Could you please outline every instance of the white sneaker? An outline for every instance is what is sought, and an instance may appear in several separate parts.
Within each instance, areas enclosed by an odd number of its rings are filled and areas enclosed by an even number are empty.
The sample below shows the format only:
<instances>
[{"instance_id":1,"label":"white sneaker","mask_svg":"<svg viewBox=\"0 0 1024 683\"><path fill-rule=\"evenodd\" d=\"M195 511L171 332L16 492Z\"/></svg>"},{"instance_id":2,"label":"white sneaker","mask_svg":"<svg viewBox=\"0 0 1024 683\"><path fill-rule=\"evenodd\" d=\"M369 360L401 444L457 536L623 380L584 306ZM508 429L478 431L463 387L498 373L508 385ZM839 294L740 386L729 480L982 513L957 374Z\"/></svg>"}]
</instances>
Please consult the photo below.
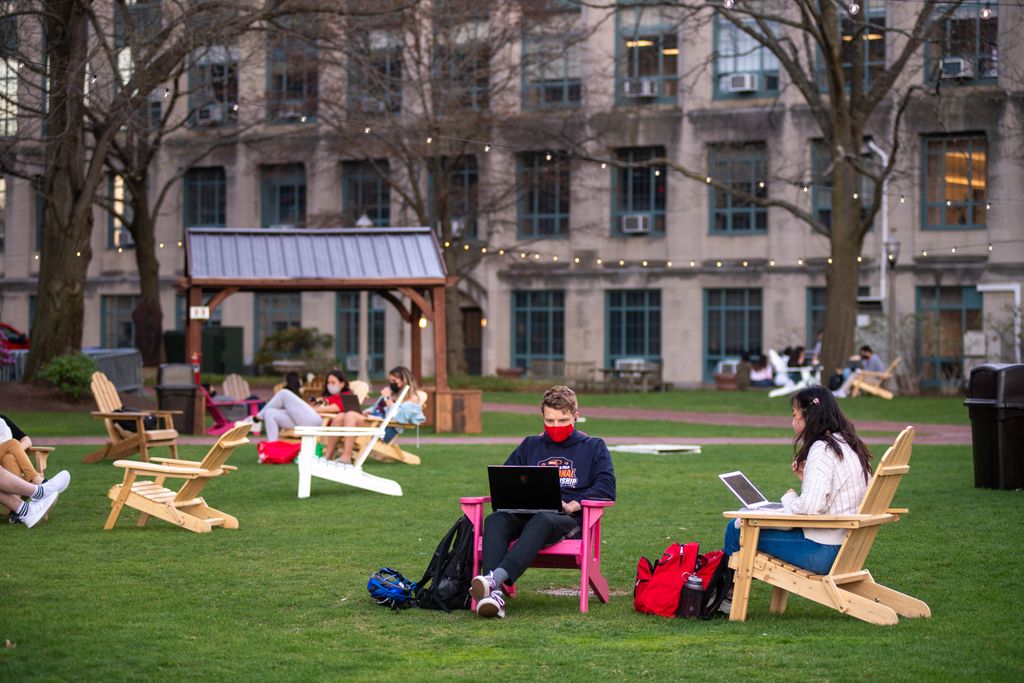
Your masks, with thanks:
<instances>
[{"instance_id":1,"label":"white sneaker","mask_svg":"<svg viewBox=\"0 0 1024 683\"><path fill-rule=\"evenodd\" d=\"M70 473L66 470L62 470L42 484L44 492L44 497L53 493L60 493L67 489L70 482Z\"/></svg>"},{"instance_id":2,"label":"white sneaker","mask_svg":"<svg viewBox=\"0 0 1024 683\"><path fill-rule=\"evenodd\" d=\"M46 495L41 499L28 501L28 511L24 514L20 516L20 521L30 528L34 527L46 514L56 501L59 494L58 492L53 492Z\"/></svg>"},{"instance_id":3,"label":"white sneaker","mask_svg":"<svg viewBox=\"0 0 1024 683\"><path fill-rule=\"evenodd\" d=\"M478 601L476 609L478 615L487 618L494 618L503 619L505 616L505 602L501 591L493 591L486 597Z\"/></svg>"},{"instance_id":4,"label":"white sneaker","mask_svg":"<svg viewBox=\"0 0 1024 683\"><path fill-rule=\"evenodd\" d=\"M256 427L258 423L254 416L251 415L243 419L234 422L234 426L237 427L248 425L253 426L252 432L255 432Z\"/></svg>"},{"instance_id":5,"label":"white sneaker","mask_svg":"<svg viewBox=\"0 0 1024 683\"><path fill-rule=\"evenodd\" d=\"M471 596L474 600L479 601L489 596L496 587L492 574L488 573L487 575L480 575L476 576L472 579L470 591Z\"/></svg>"}]
</instances>

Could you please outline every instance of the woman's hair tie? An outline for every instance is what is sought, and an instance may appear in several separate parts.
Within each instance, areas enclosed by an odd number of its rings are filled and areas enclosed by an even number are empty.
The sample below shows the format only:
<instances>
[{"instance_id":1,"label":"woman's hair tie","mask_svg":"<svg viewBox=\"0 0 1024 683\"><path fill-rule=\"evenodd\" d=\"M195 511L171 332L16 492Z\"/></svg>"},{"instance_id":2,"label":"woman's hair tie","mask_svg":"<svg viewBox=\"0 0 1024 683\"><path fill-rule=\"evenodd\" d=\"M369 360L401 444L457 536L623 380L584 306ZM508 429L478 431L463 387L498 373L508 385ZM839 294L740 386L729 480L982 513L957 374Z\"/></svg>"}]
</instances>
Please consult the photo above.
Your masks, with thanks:
<instances>
[{"instance_id":1,"label":"woman's hair tie","mask_svg":"<svg viewBox=\"0 0 1024 683\"><path fill-rule=\"evenodd\" d=\"M812 399L811 403L815 405L819 405L820 403L820 402L819 398L816 397Z\"/></svg>"}]
</instances>

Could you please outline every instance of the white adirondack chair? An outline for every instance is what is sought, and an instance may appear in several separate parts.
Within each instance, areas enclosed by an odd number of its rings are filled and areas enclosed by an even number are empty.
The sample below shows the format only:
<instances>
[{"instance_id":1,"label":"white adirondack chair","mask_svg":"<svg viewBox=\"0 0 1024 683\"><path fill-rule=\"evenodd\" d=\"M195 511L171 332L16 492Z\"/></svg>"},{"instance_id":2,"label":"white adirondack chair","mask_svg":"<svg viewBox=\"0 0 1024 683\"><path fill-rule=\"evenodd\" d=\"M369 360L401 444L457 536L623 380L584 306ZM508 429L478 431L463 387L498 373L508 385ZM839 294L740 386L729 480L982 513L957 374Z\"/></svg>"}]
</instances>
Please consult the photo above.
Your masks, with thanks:
<instances>
[{"instance_id":1,"label":"white adirondack chair","mask_svg":"<svg viewBox=\"0 0 1024 683\"><path fill-rule=\"evenodd\" d=\"M366 473L362 469L365 460L383 435L409 390L408 384L402 390L395 402L388 411L383 421L372 427L296 427L295 432L301 439L300 451L297 460L299 476L298 489L298 498L309 498L312 478L316 477L355 487L387 495L403 496L402 487L395 481ZM322 436L370 436L369 440L364 444L355 463L351 465L316 457L317 438Z\"/></svg>"},{"instance_id":2,"label":"white adirondack chair","mask_svg":"<svg viewBox=\"0 0 1024 683\"><path fill-rule=\"evenodd\" d=\"M810 386L820 384L820 377L821 367L817 365L793 367L788 367L779 354L773 349L768 349L767 354L769 362L775 373L775 381L779 388L769 391L769 397L785 396L799 391ZM793 380L789 373L799 373L800 378L797 382Z\"/></svg>"}]
</instances>

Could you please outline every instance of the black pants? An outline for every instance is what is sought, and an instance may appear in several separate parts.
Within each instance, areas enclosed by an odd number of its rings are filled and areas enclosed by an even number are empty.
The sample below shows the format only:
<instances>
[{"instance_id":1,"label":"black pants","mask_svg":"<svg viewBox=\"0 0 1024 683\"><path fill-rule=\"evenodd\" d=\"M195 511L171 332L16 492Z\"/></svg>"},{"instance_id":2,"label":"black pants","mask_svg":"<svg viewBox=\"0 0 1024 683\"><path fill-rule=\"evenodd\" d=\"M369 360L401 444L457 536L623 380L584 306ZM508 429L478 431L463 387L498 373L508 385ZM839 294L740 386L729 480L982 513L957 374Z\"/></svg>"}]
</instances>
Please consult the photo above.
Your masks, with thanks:
<instances>
[{"instance_id":1,"label":"black pants","mask_svg":"<svg viewBox=\"0 0 1024 683\"><path fill-rule=\"evenodd\" d=\"M500 566L509 576L508 583L513 583L524 573L540 550L566 537L580 527L580 516L562 513L544 512L529 514L517 514L505 512L495 512L487 516L484 524L482 570L486 573ZM518 541L510 550L509 542Z\"/></svg>"}]
</instances>

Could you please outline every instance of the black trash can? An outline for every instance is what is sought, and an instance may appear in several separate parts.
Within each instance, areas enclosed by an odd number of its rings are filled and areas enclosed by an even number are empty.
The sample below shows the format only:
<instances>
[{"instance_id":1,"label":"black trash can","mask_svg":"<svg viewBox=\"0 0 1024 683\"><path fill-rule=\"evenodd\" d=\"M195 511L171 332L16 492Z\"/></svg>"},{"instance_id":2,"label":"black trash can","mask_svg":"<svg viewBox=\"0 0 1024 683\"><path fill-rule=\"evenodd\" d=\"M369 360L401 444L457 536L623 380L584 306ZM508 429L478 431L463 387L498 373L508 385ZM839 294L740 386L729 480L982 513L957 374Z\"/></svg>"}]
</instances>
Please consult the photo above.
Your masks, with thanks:
<instances>
[{"instance_id":1,"label":"black trash can","mask_svg":"<svg viewBox=\"0 0 1024 683\"><path fill-rule=\"evenodd\" d=\"M967 395L964 405L968 407L972 425L972 444L976 487L1003 489L1024 489L1024 364L984 364L973 369L970 376Z\"/></svg>"},{"instance_id":2,"label":"black trash can","mask_svg":"<svg viewBox=\"0 0 1024 683\"><path fill-rule=\"evenodd\" d=\"M191 364L162 364L158 371L158 384L156 388L159 409L181 411L181 413L172 416L175 429L181 434L193 434L196 387L192 382L193 378Z\"/></svg>"}]
</instances>

